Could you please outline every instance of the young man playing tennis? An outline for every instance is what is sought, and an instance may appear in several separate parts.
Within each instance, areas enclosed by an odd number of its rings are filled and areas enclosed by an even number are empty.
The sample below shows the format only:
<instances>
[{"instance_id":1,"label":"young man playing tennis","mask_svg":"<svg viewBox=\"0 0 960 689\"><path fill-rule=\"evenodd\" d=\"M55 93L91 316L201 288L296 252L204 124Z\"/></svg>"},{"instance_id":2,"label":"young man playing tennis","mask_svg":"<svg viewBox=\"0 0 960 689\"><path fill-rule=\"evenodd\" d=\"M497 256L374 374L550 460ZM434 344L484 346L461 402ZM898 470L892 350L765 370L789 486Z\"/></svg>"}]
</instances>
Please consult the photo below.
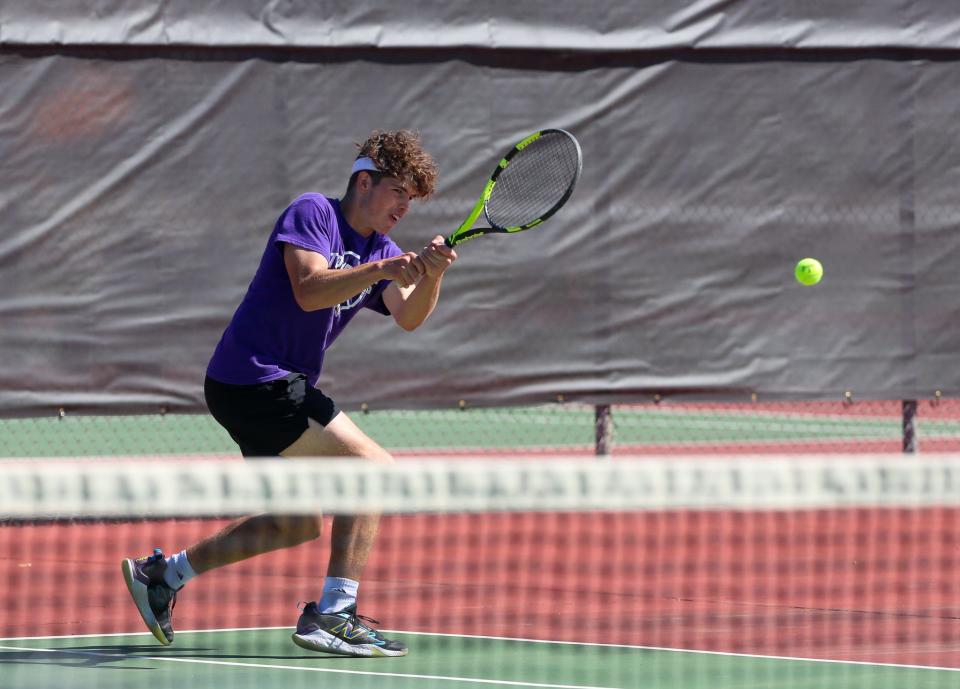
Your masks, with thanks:
<instances>
[{"instance_id":1,"label":"young man playing tennis","mask_svg":"<svg viewBox=\"0 0 960 689\"><path fill-rule=\"evenodd\" d=\"M414 330L428 318L437 303L443 275L457 257L439 235L419 253L403 252L387 235L407 212L413 199L428 197L434 189L437 166L411 131L375 132L360 148L343 200L312 194L301 195L280 215L249 289L221 338L208 366L204 392L211 414L226 428L245 456L346 456L391 462L389 453L368 437L316 385L325 351L361 307L390 315L403 330ZM158 550L152 556L124 560L121 567L131 594L147 626L164 646L173 642L171 614L177 591L195 575L279 548L294 546L320 536L320 517L259 515L237 519L223 530L168 558ZM408 653L403 643L387 639L357 615L356 598L360 578L378 530L378 515L337 516L333 519L330 558L322 595L303 609L293 639L301 648L350 656L399 656Z\"/></svg>"}]
</instances>

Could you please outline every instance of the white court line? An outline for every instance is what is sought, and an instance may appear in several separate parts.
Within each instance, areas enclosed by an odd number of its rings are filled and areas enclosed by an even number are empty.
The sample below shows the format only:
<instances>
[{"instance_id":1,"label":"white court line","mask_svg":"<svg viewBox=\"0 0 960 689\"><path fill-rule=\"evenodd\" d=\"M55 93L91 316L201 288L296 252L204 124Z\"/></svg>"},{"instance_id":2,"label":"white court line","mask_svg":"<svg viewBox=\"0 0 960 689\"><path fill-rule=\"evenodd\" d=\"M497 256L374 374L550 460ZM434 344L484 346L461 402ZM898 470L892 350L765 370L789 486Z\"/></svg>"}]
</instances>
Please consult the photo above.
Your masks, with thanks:
<instances>
[{"instance_id":1,"label":"white court line","mask_svg":"<svg viewBox=\"0 0 960 689\"><path fill-rule=\"evenodd\" d=\"M389 633L437 636L549 644L563 644L594 647L604 647L679 653L775 660L838 664L909 669L932 670L955 672L960 672L960 668L861 661L756 654L664 647L633 645L548 640L490 636L447 634L442 633L392 630L382 630Z\"/></svg>"},{"instance_id":2,"label":"white court line","mask_svg":"<svg viewBox=\"0 0 960 689\"><path fill-rule=\"evenodd\" d=\"M483 684L501 686L533 687L540 689L619 689L614 687L541 683L518 681L431 675L350 670L326 668L207 660L188 658L133 656L125 654L116 654L66 649L52 649L21 647L0 646L0 650L9 650L113 658L128 660L141 660L224 666L240 668L254 668L356 675L451 682Z\"/></svg>"},{"instance_id":3,"label":"white court line","mask_svg":"<svg viewBox=\"0 0 960 689\"><path fill-rule=\"evenodd\" d=\"M530 643L614 648L651 651L759 659L896 668L953 672L960 672L960 668L953 667L832 659L814 658L798 656L784 656L665 647L591 642L563 641L558 640L429 632L382 629L389 634L398 634ZM20 641L141 636L154 638L151 632L67 635L0 638L0 642L13 642ZM290 630L289 626L274 627L232 628L176 631L177 634L198 634L224 632L238 632ZM24 647L16 650L41 650Z\"/></svg>"}]
</instances>

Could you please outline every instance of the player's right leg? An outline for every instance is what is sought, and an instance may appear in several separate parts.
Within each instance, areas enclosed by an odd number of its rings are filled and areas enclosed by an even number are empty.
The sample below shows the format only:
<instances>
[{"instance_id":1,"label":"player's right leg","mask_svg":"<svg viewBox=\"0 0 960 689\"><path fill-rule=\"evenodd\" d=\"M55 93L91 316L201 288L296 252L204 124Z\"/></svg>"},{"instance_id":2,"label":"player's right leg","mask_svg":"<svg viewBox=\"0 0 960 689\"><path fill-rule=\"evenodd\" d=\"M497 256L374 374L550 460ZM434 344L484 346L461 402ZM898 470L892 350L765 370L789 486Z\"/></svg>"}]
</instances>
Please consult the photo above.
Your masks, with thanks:
<instances>
[{"instance_id":1,"label":"player's right leg","mask_svg":"<svg viewBox=\"0 0 960 689\"><path fill-rule=\"evenodd\" d=\"M178 591L193 577L207 571L275 550L294 546L315 538L320 534L320 516L273 515L263 514L239 518L219 531L171 557L164 557L160 549L155 549L154 554L134 559L129 557L121 562L121 569L130 594L146 626L163 645L170 645L173 641L172 613ZM187 577L183 573L184 566L191 572Z\"/></svg>"},{"instance_id":2,"label":"player's right leg","mask_svg":"<svg viewBox=\"0 0 960 689\"><path fill-rule=\"evenodd\" d=\"M173 642L172 612L177 593L192 577L207 571L277 549L294 546L317 537L320 532L320 515L271 515L261 514L237 519L220 531L166 559L157 548L151 556L123 559L121 567L128 590L144 622L160 643L167 645ZM257 385L228 385L207 379L204 394L211 413L238 444L245 457L280 456L283 451L298 440L309 426L308 419L322 426L339 413L332 400L310 387L303 375L292 375L281 379Z\"/></svg>"}]
</instances>

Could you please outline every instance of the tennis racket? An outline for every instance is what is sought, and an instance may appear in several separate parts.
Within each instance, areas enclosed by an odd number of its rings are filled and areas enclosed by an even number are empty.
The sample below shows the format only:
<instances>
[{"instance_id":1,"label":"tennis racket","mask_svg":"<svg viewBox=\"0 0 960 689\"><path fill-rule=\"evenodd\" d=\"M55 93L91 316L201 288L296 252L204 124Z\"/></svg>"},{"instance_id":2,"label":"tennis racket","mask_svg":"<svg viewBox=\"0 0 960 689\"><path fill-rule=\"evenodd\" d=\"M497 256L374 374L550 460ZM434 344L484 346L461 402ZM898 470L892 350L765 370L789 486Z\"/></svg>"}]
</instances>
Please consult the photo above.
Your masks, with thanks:
<instances>
[{"instance_id":1,"label":"tennis racket","mask_svg":"<svg viewBox=\"0 0 960 689\"><path fill-rule=\"evenodd\" d=\"M475 206L460 227L445 239L447 246L452 247L477 236L495 233L517 233L538 226L560 209L571 196L582 169L582 153L579 144L573 135L562 129L544 129L528 136L518 143L502 158L487 182ZM482 213L485 217L489 227L472 227Z\"/></svg>"}]
</instances>

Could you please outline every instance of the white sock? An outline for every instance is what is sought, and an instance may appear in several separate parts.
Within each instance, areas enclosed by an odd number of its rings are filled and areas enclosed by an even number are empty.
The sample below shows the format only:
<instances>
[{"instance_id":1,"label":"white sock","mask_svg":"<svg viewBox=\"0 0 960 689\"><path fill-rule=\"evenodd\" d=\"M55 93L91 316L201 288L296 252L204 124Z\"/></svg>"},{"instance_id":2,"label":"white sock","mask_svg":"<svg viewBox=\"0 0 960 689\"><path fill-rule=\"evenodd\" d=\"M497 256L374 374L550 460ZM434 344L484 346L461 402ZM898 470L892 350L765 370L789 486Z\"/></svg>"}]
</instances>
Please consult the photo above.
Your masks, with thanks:
<instances>
[{"instance_id":1,"label":"white sock","mask_svg":"<svg viewBox=\"0 0 960 689\"><path fill-rule=\"evenodd\" d=\"M164 578L167 584L176 591L197 575L191 566L187 558L186 549L166 558L167 567L164 573Z\"/></svg>"},{"instance_id":2,"label":"white sock","mask_svg":"<svg viewBox=\"0 0 960 689\"><path fill-rule=\"evenodd\" d=\"M322 596L318 607L321 613L333 613L342 611L356 604L359 582L350 579L334 577L326 577Z\"/></svg>"}]
</instances>

